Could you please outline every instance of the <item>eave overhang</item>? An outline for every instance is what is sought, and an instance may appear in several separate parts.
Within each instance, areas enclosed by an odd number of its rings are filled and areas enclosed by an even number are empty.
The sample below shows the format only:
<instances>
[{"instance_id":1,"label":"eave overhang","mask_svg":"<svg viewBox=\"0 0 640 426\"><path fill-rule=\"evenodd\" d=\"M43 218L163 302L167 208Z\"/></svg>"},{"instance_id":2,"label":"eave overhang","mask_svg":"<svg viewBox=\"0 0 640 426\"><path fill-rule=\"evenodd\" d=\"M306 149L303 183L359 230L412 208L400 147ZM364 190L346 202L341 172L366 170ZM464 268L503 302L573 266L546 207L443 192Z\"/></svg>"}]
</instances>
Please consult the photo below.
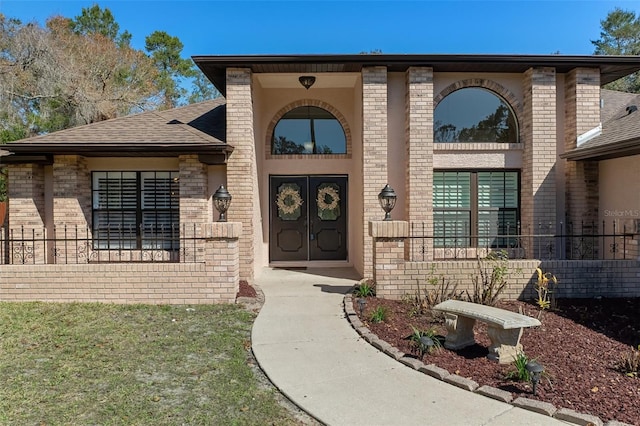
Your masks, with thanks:
<instances>
[{"instance_id":1,"label":"eave overhang","mask_svg":"<svg viewBox=\"0 0 640 426\"><path fill-rule=\"evenodd\" d=\"M423 55L411 54L379 54L334 55L327 54L323 55L202 55L191 56L197 65L222 94L226 96L226 68L248 68L254 73L295 73L360 72L364 67L383 66L390 72L403 72L412 67L432 67L434 72L521 73L532 67L554 67L558 73L565 73L578 67L599 68L601 77L600 81L603 85L640 70L640 56L594 56L536 55L478 55L444 54Z\"/></svg>"},{"instance_id":2,"label":"eave overhang","mask_svg":"<svg viewBox=\"0 0 640 426\"><path fill-rule=\"evenodd\" d=\"M640 138L635 138L621 142L619 142L614 144L602 145L590 148L575 149L560 155L561 158L571 161L580 161L603 160L612 159L636 155L640 155Z\"/></svg>"},{"instance_id":3,"label":"eave overhang","mask_svg":"<svg viewBox=\"0 0 640 426\"><path fill-rule=\"evenodd\" d=\"M203 163L211 165L216 164L225 164L229 156L233 150L232 146L224 144L156 144L152 145L146 144L103 144L97 145L88 143L84 144L75 143L71 144L58 143L51 144L10 143L2 146L11 154L2 157L0 163L5 164L33 163L44 164L52 164L54 155L79 155L87 157L174 157L180 155L196 154Z\"/></svg>"}]
</instances>

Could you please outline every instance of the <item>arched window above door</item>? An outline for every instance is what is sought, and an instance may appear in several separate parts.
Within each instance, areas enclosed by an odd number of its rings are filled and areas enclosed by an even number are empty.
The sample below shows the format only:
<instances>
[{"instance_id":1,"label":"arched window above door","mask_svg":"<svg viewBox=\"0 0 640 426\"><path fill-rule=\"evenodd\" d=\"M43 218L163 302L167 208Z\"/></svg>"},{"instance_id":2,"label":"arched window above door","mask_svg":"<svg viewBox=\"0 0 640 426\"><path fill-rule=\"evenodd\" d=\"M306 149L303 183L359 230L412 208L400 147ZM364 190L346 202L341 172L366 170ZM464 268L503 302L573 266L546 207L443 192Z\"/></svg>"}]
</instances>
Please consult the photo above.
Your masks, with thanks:
<instances>
[{"instance_id":1,"label":"arched window above door","mask_svg":"<svg viewBox=\"0 0 640 426\"><path fill-rule=\"evenodd\" d=\"M271 155L300 154L307 155L320 154L345 154L347 150L347 139L343 128L339 120L330 112L322 108L314 106L302 106L293 109L284 114L275 125L271 141Z\"/></svg>"},{"instance_id":2,"label":"arched window above door","mask_svg":"<svg viewBox=\"0 0 640 426\"><path fill-rule=\"evenodd\" d=\"M519 135L516 117L510 105L501 97L492 91L481 87L466 87L453 91L440 101L434 111L434 143L453 143L457 142L464 143L484 142L493 143L519 143Z\"/></svg>"}]
</instances>

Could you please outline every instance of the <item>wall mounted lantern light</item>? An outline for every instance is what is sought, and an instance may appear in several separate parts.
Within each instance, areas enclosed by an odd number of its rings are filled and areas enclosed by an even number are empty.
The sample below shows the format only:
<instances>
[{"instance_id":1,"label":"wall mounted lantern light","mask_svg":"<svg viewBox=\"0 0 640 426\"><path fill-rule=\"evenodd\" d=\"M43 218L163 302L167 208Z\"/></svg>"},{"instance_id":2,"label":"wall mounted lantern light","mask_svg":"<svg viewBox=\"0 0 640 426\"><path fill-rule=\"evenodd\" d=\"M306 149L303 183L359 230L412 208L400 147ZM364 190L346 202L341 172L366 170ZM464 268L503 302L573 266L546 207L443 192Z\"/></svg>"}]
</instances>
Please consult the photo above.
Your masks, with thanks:
<instances>
[{"instance_id":1,"label":"wall mounted lantern light","mask_svg":"<svg viewBox=\"0 0 640 426\"><path fill-rule=\"evenodd\" d=\"M214 205L216 209L219 213L219 222L227 222L226 213L230 204L232 197L223 184L220 186L213 195L213 199Z\"/></svg>"},{"instance_id":2,"label":"wall mounted lantern light","mask_svg":"<svg viewBox=\"0 0 640 426\"><path fill-rule=\"evenodd\" d=\"M385 212L385 216L384 220L387 221L391 220L391 212L395 206L397 198L395 191L387 184L378 195L379 202L381 207Z\"/></svg>"},{"instance_id":3,"label":"wall mounted lantern light","mask_svg":"<svg viewBox=\"0 0 640 426\"><path fill-rule=\"evenodd\" d=\"M316 76L300 76L299 79L300 84L306 89L308 90L314 84L316 80Z\"/></svg>"}]
</instances>

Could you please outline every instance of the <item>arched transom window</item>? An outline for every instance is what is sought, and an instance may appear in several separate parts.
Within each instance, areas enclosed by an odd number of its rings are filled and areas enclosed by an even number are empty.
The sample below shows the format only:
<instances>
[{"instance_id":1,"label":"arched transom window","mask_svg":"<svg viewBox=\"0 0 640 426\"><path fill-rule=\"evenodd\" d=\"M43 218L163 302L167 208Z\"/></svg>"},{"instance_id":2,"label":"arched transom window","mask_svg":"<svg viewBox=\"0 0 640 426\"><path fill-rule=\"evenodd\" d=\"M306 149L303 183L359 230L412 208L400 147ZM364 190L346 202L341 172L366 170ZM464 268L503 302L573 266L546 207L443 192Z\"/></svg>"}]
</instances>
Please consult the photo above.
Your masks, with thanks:
<instances>
[{"instance_id":1,"label":"arched transom window","mask_svg":"<svg viewBox=\"0 0 640 426\"><path fill-rule=\"evenodd\" d=\"M442 143L462 142L519 143L517 122L514 112L505 100L491 91L480 87L467 87L452 92L439 102L434 112L434 141Z\"/></svg>"},{"instance_id":2,"label":"arched transom window","mask_svg":"<svg viewBox=\"0 0 640 426\"><path fill-rule=\"evenodd\" d=\"M272 139L271 153L275 155L282 154L345 154L347 146L345 132L337 118L325 109L313 106L302 106L285 113L275 126Z\"/></svg>"}]
</instances>

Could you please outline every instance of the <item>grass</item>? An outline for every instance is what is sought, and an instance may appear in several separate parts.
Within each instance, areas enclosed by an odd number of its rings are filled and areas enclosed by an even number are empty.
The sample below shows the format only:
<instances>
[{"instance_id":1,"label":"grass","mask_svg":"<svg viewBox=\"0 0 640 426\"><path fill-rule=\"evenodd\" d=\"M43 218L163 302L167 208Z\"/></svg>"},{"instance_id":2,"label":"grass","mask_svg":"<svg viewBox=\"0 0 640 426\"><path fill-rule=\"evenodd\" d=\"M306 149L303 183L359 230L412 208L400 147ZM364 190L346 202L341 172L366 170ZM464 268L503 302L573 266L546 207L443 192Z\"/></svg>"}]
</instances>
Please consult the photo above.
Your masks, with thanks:
<instances>
[{"instance_id":1,"label":"grass","mask_svg":"<svg viewBox=\"0 0 640 426\"><path fill-rule=\"evenodd\" d=\"M226 424L230 425L273 424L299 424L285 408L278 404L273 390L261 386L250 365L248 353L253 314L235 305L159 306L141 305L19 303L0 303L0 424L27 424L176 425Z\"/></svg>"}]
</instances>

